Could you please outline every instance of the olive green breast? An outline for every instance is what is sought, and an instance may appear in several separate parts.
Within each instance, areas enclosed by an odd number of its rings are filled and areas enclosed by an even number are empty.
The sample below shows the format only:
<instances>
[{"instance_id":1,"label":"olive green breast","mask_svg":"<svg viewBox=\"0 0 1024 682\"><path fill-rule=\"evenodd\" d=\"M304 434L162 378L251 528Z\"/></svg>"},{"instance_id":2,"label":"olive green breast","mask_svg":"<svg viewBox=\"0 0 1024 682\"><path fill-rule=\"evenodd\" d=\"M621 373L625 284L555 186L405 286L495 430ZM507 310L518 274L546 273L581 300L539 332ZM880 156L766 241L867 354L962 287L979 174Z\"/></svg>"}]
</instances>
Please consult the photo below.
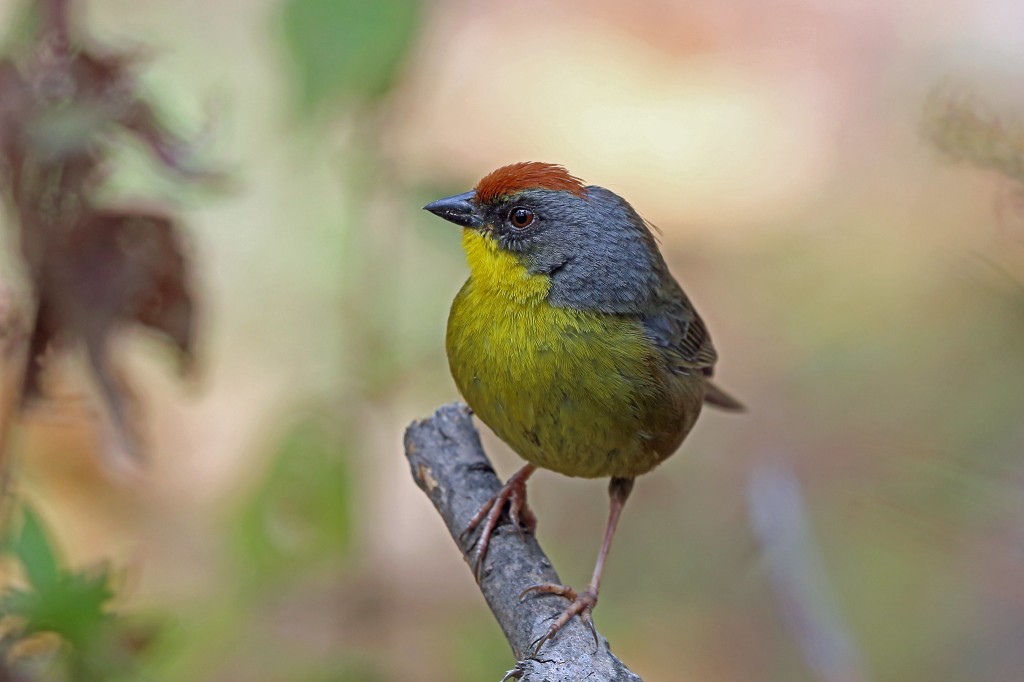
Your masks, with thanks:
<instances>
[{"instance_id":1,"label":"olive green breast","mask_svg":"<svg viewBox=\"0 0 1024 682\"><path fill-rule=\"evenodd\" d=\"M658 351L645 340L640 323L627 318L551 306L543 296L511 297L496 295L492 287L475 285L472 277L456 297L449 316L446 345L452 376L468 404L493 431L529 462L567 475L585 477L633 477L649 471L677 448L697 418L703 399L704 377L677 375L668 370Z\"/></svg>"}]
</instances>

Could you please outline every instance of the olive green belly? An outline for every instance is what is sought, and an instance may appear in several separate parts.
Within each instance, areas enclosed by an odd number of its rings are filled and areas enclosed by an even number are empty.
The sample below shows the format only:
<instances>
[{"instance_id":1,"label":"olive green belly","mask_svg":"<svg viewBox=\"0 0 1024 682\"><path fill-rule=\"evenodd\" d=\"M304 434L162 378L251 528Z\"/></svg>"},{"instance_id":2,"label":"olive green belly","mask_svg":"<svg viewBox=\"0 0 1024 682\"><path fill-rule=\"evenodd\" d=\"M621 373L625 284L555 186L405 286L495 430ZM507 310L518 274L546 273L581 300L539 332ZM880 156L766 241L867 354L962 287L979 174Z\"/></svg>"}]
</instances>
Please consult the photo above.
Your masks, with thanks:
<instances>
[{"instance_id":1,"label":"olive green belly","mask_svg":"<svg viewBox=\"0 0 1024 682\"><path fill-rule=\"evenodd\" d=\"M703 379L689 387L666 373L656 352L645 341L639 324L626 318L555 308L546 303L524 307L522 303L482 300L466 286L456 299L450 315L446 345L452 374L462 395L481 420L528 462L568 475L584 477L634 477L650 470L677 448L701 409Z\"/></svg>"}]
</instances>

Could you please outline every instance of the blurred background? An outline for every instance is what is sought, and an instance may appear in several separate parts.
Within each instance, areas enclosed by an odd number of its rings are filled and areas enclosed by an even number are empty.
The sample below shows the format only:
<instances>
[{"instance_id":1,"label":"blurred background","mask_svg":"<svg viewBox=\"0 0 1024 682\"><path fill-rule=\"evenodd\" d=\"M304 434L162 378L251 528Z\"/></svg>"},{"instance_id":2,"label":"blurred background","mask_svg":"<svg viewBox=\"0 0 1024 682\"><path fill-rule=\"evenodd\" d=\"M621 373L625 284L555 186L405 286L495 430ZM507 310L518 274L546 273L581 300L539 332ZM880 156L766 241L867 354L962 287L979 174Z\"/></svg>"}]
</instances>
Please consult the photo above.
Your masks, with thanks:
<instances>
[{"instance_id":1,"label":"blurred background","mask_svg":"<svg viewBox=\"0 0 1024 682\"><path fill-rule=\"evenodd\" d=\"M125 447L80 349L46 359L43 395L20 414L4 401L9 529L2 574L9 591L0 632L11 679L283 681L497 680L515 661L437 515L410 478L400 444L406 424L457 398L442 347L448 305L467 275L456 228L419 210L427 201L471 188L487 171L520 159L550 161L622 195L661 230L664 255L707 322L720 353L719 382L750 407L741 417L708 410L679 453L637 485L620 525L594 620L619 657L646 680L886 681L1019 680L1024 667L1024 188L1024 5L1017 0L689 2L397 0L72 0L75 33L80 41L132 56L139 91L220 182L182 180L130 135L102 137L103 176L88 192L111 205L143 199L178 220L194 307L194 368L182 379L166 339L129 324L110 331L111 357L145 463L126 472L114 452ZM579 585L589 576L606 517L606 483L540 474L530 484L540 540L564 580ZM0 266L0 297L31 314L32 292L10 211ZM0 26L9 26L8 59L29 49L15 19L27 3L0 0ZM502 478L519 467L519 459L486 431L484 441ZM22 369L7 353L3 383L16 386Z\"/></svg>"}]
</instances>

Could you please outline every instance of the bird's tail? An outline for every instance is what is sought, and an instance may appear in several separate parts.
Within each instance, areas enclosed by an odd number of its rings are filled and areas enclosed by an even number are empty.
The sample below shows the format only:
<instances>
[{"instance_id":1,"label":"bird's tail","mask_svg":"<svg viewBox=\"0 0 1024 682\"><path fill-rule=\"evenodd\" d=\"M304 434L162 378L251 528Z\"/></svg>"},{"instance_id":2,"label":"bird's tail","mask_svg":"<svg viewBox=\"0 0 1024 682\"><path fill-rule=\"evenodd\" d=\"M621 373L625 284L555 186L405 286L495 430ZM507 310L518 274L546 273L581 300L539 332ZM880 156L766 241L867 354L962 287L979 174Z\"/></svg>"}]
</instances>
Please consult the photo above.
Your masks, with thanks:
<instances>
[{"instance_id":1,"label":"bird's tail","mask_svg":"<svg viewBox=\"0 0 1024 682\"><path fill-rule=\"evenodd\" d=\"M746 410L745 406L739 401L710 381L706 381L706 385L705 402L720 409L737 412Z\"/></svg>"}]
</instances>

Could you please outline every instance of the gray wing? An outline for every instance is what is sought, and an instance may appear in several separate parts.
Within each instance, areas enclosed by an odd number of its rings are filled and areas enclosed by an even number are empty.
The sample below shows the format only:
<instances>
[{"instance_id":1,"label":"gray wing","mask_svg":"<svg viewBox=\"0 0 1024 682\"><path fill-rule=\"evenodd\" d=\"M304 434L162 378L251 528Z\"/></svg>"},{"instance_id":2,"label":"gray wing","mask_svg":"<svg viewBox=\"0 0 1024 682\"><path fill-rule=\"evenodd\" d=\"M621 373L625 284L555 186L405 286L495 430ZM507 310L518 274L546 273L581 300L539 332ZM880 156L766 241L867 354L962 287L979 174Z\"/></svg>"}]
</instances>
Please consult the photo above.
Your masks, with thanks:
<instances>
[{"instance_id":1,"label":"gray wing","mask_svg":"<svg viewBox=\"0 0 1024 682\"><path fill-rule=\"evenodd\" d=\"M643 320L644 329L649 338L661 349L662 355L676 373L687 375L700 371L705 377L705 402L727 411L745 411L744 405L710 380L717 358L710 336L702 320L677 283L673 279L668 287L672 295L655 313Z\"/></svg>"},{"instance_id":2,"label":"gray wing","mask_svg":"<svg viewBox=\"0 0 1024 682\"><path fill-rule=\"evenodd\" d=\"M666 272L667 277L663 282L654 311L642 320L647 336L659 347L673 369L680 373L687 374L699 369L705 376L711 377L718 357L705 324L677 283Z\"/></svg>"}]
</instances>

